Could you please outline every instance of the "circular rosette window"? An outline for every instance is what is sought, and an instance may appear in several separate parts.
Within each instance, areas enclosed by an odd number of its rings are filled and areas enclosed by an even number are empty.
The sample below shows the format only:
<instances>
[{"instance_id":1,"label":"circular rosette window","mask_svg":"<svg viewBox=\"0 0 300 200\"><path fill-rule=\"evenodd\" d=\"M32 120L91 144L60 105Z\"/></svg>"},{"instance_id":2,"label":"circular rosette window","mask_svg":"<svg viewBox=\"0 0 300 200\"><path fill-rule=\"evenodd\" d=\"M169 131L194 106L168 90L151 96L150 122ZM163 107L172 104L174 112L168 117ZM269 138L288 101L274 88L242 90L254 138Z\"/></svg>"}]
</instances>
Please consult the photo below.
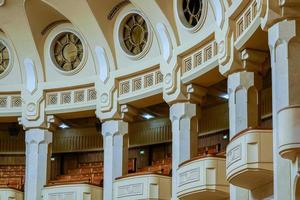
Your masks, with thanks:
<instances>
[{"instance_id":1,"label":"circular rosette window","mask_svg":"<svg viewBox=\"0 0 300 200\"><path fill-rule=\"evenodd\" d=\"M129 13L123 20L121 24L120 33L120 42L123 49L129 56L135 57L139 57L139 58L144 55L147 51L149 46L150 39L150 35L148 26L147 22L140 13Z\"/></svg>"},{"instance_id":2,"label":"circular rosette window","mask_svg":"<svg viewBox=\"0 0 300 200\"><path fill-rule=\"evenodd\" d=\"M63 32L56 37L52 44L52 57L53 61L57 67L59 69L65 72L68 72L73 71L77 69L81 63L83 58L84 52L82 41L80 40L78 36L73 33L69 32Z\"/></svg>"},{"instance_id":3,"label":"circular rosette window","mask_svg":"<svg viewBox=\"0 0 300 200\"><path fill-rule=\"evenodd\" d=\"M206 17L207 4L207 0L178 0L178 5L177 3L179 17L182 23L185 27L186 28L195 31L199 30L199 28L203 25L205 17Z\"/></svg>"},{"instance_id":4,"label":"circular rosette window","mask_svg":"<svg viewBox=\"0 0 300 200\"><path fill-rule=\"evenodd\" d=\"M9 51L7 47L4 43L0 41L0 75L4 73L7 69L9 65L10 59Z\"/></svg>"}]
</instances>

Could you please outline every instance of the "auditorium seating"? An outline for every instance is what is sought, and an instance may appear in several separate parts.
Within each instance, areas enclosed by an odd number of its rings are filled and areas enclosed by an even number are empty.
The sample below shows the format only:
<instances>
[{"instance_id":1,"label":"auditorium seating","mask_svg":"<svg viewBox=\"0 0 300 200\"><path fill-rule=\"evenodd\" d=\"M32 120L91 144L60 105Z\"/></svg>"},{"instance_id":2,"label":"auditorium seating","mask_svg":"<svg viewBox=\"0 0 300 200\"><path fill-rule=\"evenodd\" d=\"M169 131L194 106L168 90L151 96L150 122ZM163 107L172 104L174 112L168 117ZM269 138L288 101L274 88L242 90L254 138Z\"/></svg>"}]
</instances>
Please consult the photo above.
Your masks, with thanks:
<instances>
[{"instance_id":1,"label":"auditorium seating","mask_svg":"<svg viewBox=\"0 0 300 200\"><path fill-rule=\"evenodd\" d=\"M151 166L144 167L138 170L138 172L148 172L157 173L165 175L170 175L172 163L172 159L169 157L167 157L167 158L155 161L153 161Z\"/></svg>"},{"instance_id":2,"label":"auditorium seating","mask_svg":"<svg viewBox=\"0 0 300 200\"><path fill-rule=\"evenodd\" d=\"M221 144L217 144L215 145L207 146L199 148L198 149L198 156L204 156L209 154L213 155L220 154L223 152L225 152L225 150L223 151L221 150L220 145Z\"/></svg>"},{"instance_id":3,"label":"auditorium seating","mask_svg":"<svg viewBox=\"0 0 300 200\"><path fill-rule=\"evenodd\" d=\"M53 180L49 181L49 185L61 184L74 183L88 183L100 186L103 184L103 162L92 162L88 163L79 163L78 168L69 170L67 174L57 176L55 180Z\"/></svg>"},{"instance_id":4,"label":"auditorium seating","mask_svg":"<svg viewBox=\"0 0 300 200\"><path fill-rule=\"evenodd\" d=\"M138 172L148 172L157 173L165 175L171 175L172 163L172 159L171 157L167 157L161 160L153 161L151 166L144 167L138 170ZM198 149L198 154L199 156L212 155L224 155L224 151L221 151L220 144L217 144L215 145L203 147Z\"/></svg>"},{"instance_id":5,"label":"auditorium seating","mask_svg":"<svg viewBox=\"0 0 300 200\"><path fill-rule=\"evenodd\" d=\"M18 190L22 190L24 189L25 175L25 166L23 165L1 165L0 168L0 187L6 187L13 188Z\"/></svg>"}]
</instances>

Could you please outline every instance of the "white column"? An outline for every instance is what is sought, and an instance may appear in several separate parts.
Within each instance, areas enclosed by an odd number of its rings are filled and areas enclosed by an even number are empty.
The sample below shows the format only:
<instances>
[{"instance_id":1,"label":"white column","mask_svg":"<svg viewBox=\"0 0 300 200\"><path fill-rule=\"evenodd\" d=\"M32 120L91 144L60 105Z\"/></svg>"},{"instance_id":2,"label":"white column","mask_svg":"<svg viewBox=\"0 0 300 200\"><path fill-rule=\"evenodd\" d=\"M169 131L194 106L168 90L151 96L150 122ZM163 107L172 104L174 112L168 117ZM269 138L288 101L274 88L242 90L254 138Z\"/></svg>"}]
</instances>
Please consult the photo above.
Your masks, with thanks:
<instances>
[{"instance_id":1,"label":"white column","mask_svg":"<svg viewBox=\"0 0 300 200\"><path fill-rule=\"evenodd\" d=\"M300 66L299 68L300 58L299 54L300 50L300 36L299 32L300 28L300 22L295 20L284 20L273 25L268 31L268 35L271 58L272 72L273 127L273 138L274 144L273 148L274 166L274 199L295 199L295 191L299 173L299 165L294 163L299 159L296 159L299 154L300 146L300 88ZM296 168L296 173L294 173L293 168L294 164L298 165ZM297 174L296 177L292 174Z\"/></svg>"},{"instance_id":2,"label":"white column","mask_svg":"<svg viewBox=\"0 0 300 200\"><path fill-rule=\"evenodd\" d=\"M177 187L176 174L179 164L196 156L197 155L198 133L198 120L197 115L198 109L196 104L186 103L175 103L170 108L170 119L172 123L172 199L175 200L177 199Z\"/></svg>"},{"instance_id":3,"label":"white column","mask_svg":"<svg viewBox=\"0 0 300 200\"><path fill-rule=\"evenodd\" d=\"M116 178L121 176L127 173L128 164L128 148L129 144L128 135L128 123L121 120L110 120L112 121L107 121L102 124L102 132L104 143L104 196L104 200L113 200L113 182Z\"/></svg>"},{"instance_id":4,"label":"white column","mask_svg":"<svg viewBox=\"0 0 300 200\"><path fill-rule=\"evenodd\" d=\"M250 127L255 128L259 125L260 118L259 115L259 100L262 81L260 75L256 72L241 71L229 75L228 78L229 107L229 115L230 139L231 139L240 132ZM230 200L245 200L250 199L250 192L246 189L232 185L230 185Z\"/></svg>"},{"instance_id":5,"label":"white column","mask_svg":"<svg viewBox=\"0 0 300 200\"><path fill-rule=\"evenodd\" d=\"M230 126L230 139L240 132L250 127L255 128L259 125L259 100L261 85L261 76L255 72L251 72L243 71L241 72L237 72L229 75L228 78L229 107Z\"/></svg>"},{"instance_id":6,"label":"white column","mask_svg":"<svg viewBox=\"0 0 300 200\"><path fill-rule=\"evenodd\" d=\"M246 200L250 199L249 196L249 191L243 188L238 187L231 184L230 185L230 200Z\"/></svg>"},{"instance_id":7,"label":"white column","mask_svg":"<svg viewBox=\"0 0 300 200\"><path fill-rule=\"evenodd\" d=\"M25 200L41 200L42 198L41 196L43 187L47 184L49 173L50 167L49 163L51 154L51 148L50 144L52 143L52 133L47 130L37 128L35 129L30 129L26 131L25 139L26 141L26 160L25 195Z\"/></svg>"}]
</instances>

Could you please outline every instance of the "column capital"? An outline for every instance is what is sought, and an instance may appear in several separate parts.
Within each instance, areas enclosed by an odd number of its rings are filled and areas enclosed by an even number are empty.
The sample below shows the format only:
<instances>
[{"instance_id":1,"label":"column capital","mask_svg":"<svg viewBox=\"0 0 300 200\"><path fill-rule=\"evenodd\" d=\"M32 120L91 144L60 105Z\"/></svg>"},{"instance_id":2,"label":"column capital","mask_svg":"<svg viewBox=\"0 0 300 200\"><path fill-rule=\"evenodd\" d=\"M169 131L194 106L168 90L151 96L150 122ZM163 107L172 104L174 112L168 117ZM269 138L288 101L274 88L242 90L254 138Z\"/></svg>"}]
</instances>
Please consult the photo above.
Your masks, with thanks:
<instances>
[{"instance_id":1,"label":"column capital","mask_svg":"<svg viewBox=\"0 0 300 200\"><path fill-rule=\"evenodd\" d=\"M139 113L138 109L137 109L134 107L127 104L123 105L121 105L121 116L123 120L127 122L131 122L134 121L134 117L138 115Z\"/></svg>"},{"instance_id":2,"label":"column capital","mask_svg":"<svg viewBox=\"0 0 300 200\"><path fill-rule=\"evenodd\" d=\"M53 131L57 128L61 121L61 120L56 117L53 115L46 115L43 123L35 126L26 126L28 125L25 121L25 124L23 123L24 121L21 116L20 118L19 116L18 121L21 126L22 125L24 130L37 129L43 129Z\"/></svg>"},{"instance_id":3,"label":"column capital","mask_svg":"<svg viewBox=\"0 0 300 200\"><path fill-rule=\"evenodd\" d=\"M262 78L258 73L254 72L240 71L242 72L238 72L231 74L228 78L228 82L229 108L230 138L232 138L239 132L247 128L252 127L258 127L260 120L259 114L259 110L260 103L259 101L260 91L262 87Z\"/></svg>"},{"instance_id":4,"label":"column capital","mask_svg":"<svg viewBox=\"0 0 300 200\"><path fill-rule=\"evenodd\" d=\"M268 57L268 54L265 52L255 50L251 49L244 49L240 54L240 58L242 62L242 67L245 71L260 72L266 71L263 68L264 65L263 65L266 61Z\"/></svg>"},{"instance_id":5,"label":"column capital","mask_svg":"<svg viewBox=\"0 0 300 200\"><path fill-rule=\"evenodd\" d=\"M52 143L53 135L52 137L52 132L49 131L44 129L34 128L35 129L30 129L26 131L25 138L26 145L27 144L39 144L44 143L48 144Z\"/></svg>"},{"instance_id":6,"label":"column capital","mask_svg":"<svg viewBox=\"0 0 300 200\"><path fill-rule=\"evenodd\" d=\"M241 89L243 88L247 90L252 87L254 86L256 88L260 90L262 87L262 81L261 76L254 72L242 71L241 72L237 72L232 74L228 77L228 92L229 94L239 89Z\"/></svg>"},{"instance_id":7,"label":"column capital","mask_svg":"<svg viewBox=\"0 0 300 200\"><path fill-rule=\"evenodd\" d=\"M199 108L196 104L184 102L182 103L177 103L173 104L170 108L170 119L173 123L174 120L179 120L184 118L188 118L190 119L197 116L198 110L199 112Z\"/></svg>"},{"instance_id":8,"label":"column capital","mask_svg":"<svg viewBox=\"0 0 300 200\"><path fill-rule=\"evenodd\" d=\"M128 134L128 123L123 121L124 120L108 120L110 121L105 121L102 125L102 133L103 137L110 136L119 135L123 135L121 136Z\"/></svg>"},{"instance_id":9,"label":"column capital","mask_svg":"<svg viewBox=\"0 0 300 200\"><path fill-rule=\"evenodd\" d=\"M296 37L297 27L297 25L296 20L283 20L285 21L281 21L273 25L268 31L268 37L269 45L272 54L274 53L273 51L278 45L283 44L289 44L289 42L292 38Z\"/></svg>"},{"instance_id":10,"label":"column capital","mask_svg":"<svg viewBox=\"0 0 300 200\"><path fill-rule=\"evenodd\" d=\"M201 104L203 104L205 102L205 98L207 93L207 89L203 87L194 84L190 84L186 86L187 92L187 98L190 103Z\"/></svg>"}]
</instances>

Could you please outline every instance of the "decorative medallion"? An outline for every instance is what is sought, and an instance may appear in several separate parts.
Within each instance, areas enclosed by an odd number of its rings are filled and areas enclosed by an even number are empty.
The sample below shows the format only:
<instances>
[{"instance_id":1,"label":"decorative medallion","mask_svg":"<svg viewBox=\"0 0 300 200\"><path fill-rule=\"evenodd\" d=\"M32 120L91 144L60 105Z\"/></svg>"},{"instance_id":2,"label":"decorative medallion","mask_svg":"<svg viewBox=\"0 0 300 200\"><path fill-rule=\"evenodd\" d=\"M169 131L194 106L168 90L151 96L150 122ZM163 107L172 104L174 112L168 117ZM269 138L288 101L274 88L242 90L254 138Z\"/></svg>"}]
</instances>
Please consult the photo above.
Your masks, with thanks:
<instances>
[{"instance_id":1,"label":"decorative medallion","mask_svg":"<svg viewBox=\"0 0 300 200\"><path fill-rule=\"evenodd\" d=\"M183 0L182 3L183 14L185 19L187 23L191 27L195 27L199 22L202 14L203 6L203 0Z\"/></svg>"},{"instance_id":2,"label":"decorative medallion","mask_svg":"<svg viewBox=\"0 0 300 200\"><path fill-rule=\"evenodd\" d=\"M209 0L177 0L177 13L183 27L189 31L193 33L197 32L204 24L205 20L207 16L208 4Z\"/></svg>"},{"instance_id":3,"label":"decorative medallion","mask_svg":"<svg viewBox=\"0 0 300 200\"><path fill-rule=\"evenodd\" d=\"M125 18L125 22L122 27L122 41L123 45L121 45L125 48L126 52L132 55L137 55L141 53L145 48L147 44L148 40L149 37L147 24L145 20L140 14L136 13L131 13Z\"/></svg>"},{"instance_id":4,"label":"decorative medallion","mask_svg":"<svg viewBox=\"0 0 300 200\"><path fill-rule=\"evenodd\" d=\"M80 64L82 60L83 56L83 45L81 41L74 33L69 32L65 32L61 34L54 40L52 47L52 53L53 57L52 57L56 65L60 70L67 71L72 71L76 69Z\"/></svg>"},{"instance_id":5,"label":"decorative medallion","mask_svg":"<svg viewBox=\"0 0 300 200\"><path fill-rule=\"evenodd\" d=\"M6 45L0 41L0 74L4 73L4 71L8 68L9 64L9 51L7 47L8 46L4 46Z\"/></svg>"},{"instance_id":6,"label":"decorative medallion","mask_svg":"<svg viewBox=\"0 0 300 200\"><path fill-rule=\"evenodd\" d=\"M172 80L171 74L169 73L165 76L165 80L164 78L166 84L170 84Z\"/></svg>"},{"instance_id":7,"label":"decorative medallion","mask_svg":"<svg viewBox=\"0 0 300 200\"><path fill-rule=\"evenodd\" d=\"M101 95L101 103L105 103L108 102L108 95L109 94L105 93Z\"/></svg>"}]
</instances>

